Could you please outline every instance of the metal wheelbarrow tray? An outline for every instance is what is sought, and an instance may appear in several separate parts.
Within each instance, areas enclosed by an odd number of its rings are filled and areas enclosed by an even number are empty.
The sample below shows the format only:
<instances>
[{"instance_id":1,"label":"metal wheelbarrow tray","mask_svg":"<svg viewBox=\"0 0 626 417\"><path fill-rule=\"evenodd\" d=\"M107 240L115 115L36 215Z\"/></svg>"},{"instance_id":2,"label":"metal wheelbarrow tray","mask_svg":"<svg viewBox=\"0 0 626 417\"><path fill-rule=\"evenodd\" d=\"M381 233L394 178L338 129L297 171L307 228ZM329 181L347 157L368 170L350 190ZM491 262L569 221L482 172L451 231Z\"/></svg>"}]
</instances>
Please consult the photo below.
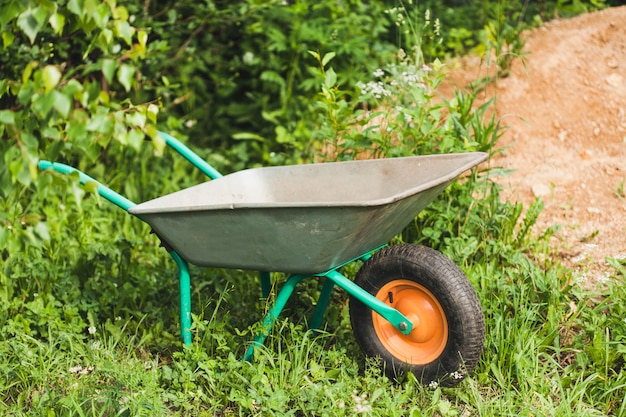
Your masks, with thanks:
<instances>
[{"instance_id":1,"label":"metal wheelbarrow tray","mask_svg":"<svg viewBox=\"0 0 626 417\"><path fill-rule=\"evenodd\" d=\"M260 168L242 171L137 205L129 210L151 225L155 232L190 263L203 266L295 273L319 273L336 267L386 243L397 234L456 177L484 159L484 153L440 155Z\"/></svg>"},{"instance_id":2,"label":"metal wheelbarrow tray","mask_svg":"<svg viewBox=\"0 0 626 417\"><path fill-rule=\"evenodd\" d=\"M203 266L258 270L263 297L270 297L272 290L271 271L290 273L263 319L262 329L245 351L244 360L251 360L257 347L263 343L299 282L312 277L324 281L309 327L319 328L335 285L350 295L350 319L355 339L367 356L381 358L390 377L410 371L422 382L436 381L451 386L457 384L478 363L484 342L484 317L477 295L466 276L453 262L438 252L422 246L407 244L383 247L458 176L486 159L485 153L449 154L249 169L223 176L174 137L160 132L166 143L213 180L138 205L71 166L42 160L38 167L66 174L77 173L81 184L95 183L98 194L149 224L159 237L178 267L179 275L181 339L186 346L192 343L191 297L189 263ZM353 281L341 274L340 268L354 261L364 262Z\"/></svg>"}]
</instances>

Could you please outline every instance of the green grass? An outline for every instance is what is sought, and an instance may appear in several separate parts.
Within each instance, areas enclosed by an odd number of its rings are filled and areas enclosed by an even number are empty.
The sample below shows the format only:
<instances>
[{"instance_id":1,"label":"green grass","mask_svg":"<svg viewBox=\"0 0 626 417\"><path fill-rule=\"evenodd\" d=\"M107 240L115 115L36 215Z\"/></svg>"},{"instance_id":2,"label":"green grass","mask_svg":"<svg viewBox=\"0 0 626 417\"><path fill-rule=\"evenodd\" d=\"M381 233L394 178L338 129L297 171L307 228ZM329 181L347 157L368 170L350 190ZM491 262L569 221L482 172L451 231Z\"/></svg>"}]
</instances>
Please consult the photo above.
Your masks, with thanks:
<instances>
[{"instance_id":1,"label":"green grass","mask_svg":"<svg viewBox=\"0 0 626 417\"><path fill-rule=\"evenodd\" d=\"M296 317L282 320L252 363L241 362L238 357L248 336L233 336L219 316L225 311L237 309L237 303L229 305L222 296L215 310L196 318L195 345L183 350L172 345L172 352L164 354L119 322L97 327L94 334L50 330L50 334L33 337L18 333L0 342L3 361L0 370L3 415L99 415L353 415L361 409L365 415L419 415L462 416L542 415L569 416L621 415L626 412L624 358L626 353L625 290L624 264L613 260L619 271L607 287L593 292L567 284L570 274L557 266L546 268L533 264L522 254L503 265L498 258L466 266L465 271L476 285L487 316L487 343L480 366L456 389L442 389L419 385L412 376L398 383L382 376L375 360L365 361L356 350L345 319L345 297L338 293L339 318L328 324L327 331L318 336L295 323Z\"/></svg>"}]
</instances>

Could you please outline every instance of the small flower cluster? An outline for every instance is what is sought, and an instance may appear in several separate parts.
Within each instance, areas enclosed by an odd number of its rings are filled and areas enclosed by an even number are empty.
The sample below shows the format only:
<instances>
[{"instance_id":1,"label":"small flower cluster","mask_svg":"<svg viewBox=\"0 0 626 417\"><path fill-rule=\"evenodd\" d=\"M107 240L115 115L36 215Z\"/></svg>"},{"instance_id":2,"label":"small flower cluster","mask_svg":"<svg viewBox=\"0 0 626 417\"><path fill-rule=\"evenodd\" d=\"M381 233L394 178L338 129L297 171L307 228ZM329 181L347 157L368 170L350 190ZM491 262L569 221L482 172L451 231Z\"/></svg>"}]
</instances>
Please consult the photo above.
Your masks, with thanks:
<instances>
[{"instance_id":1,"label":"small flower cluster","mask_svg":"<svg viewBox=\"0 0 626 417\"><path fill-rule=\"evenodd\" d=\"M463 379L464 377L463 373L458 371L456 371L450 374L451 379L452 378L458 380Z\"/></svg>"},{"instance_id":2,"label":"small flower cluster","mask_svg":"<svg viewBox=\"0 0 626 417\"><path fill-rule=\"evenodd\" d=\"M406 9L403 7L395 7L384 11L384 13L394 16L395 14L395 25L399 27L405 24L405 17Z\"/></svg>"},{"instance_id":3,"label":"small flower cluster","mask_svg":"<svg viewBox=\"0 0 626 417\"><path fill-rule=\"evenodd\" d=\"M399 88L403 91L407 88L419 88L423 90L427 89L424 79L424 73L431 71L430 67L424 65L419 68L412 66L408 66L402 65L400 69L395 65L389 66L389 75L392 79L388 83L381 79L388 73L380 68L374 71L372 75L380 80L366 83L361 82L357 83L357 87L361 89L361 93L366 96L372 96L377 99L380 99L394 95L393 91Z\"/></svg>"},{"instance_id":4,"label":"small flower cluster","mask_svg":"<svg viewBox=\"0 0 626 417\"><path fill-rule=\"evenodd\" d=\"M380 99L384 97L387 97L391 95L391 91L387 89L382 81L376 82L372 81L365 84L361 82L357 83L357 87L361 89L363 95L373 95L376 99Z\"/></svg>"},{"instance_id":5,"label":"small flower cluster","mask_svg":"<svg viewBox=\"0 0 626 417\"><path fill-rule=\"evenodd\" d=\"M354 411L357 413L367 413L372 411L372 406L368 403L367 398L367 393L364 393L359 396L358 396L356 391L354 391L352 395L352 399L353 399L355 403L355 407Z\"/></svg>"},{"instance_id":6,"label":"small flower cluster","mask_svg":"<svg viewBox=\"0 0 626 417\"><path fill-rule=\"evenodd\" d=\"M421 74L414 72L409 72L405 71L400 74L399 79L400 82L408 86L421 88L426 90L426 86L423 82L423 78Z\"/></svg>"},{"instance_id":7,"label":"small flower cluster","mask_svg":"<svg viewBox=\"0 0 626 417\"><path fill-rule=\"evenodd\" d=\"M85 375L90 373L94 370L94 366L93 365L87 366L89 367L84 367L80 365L78 365L73 367L69 368L69 372L71 373L75 373L81 375Z\"/></svg>"}]
</instances>

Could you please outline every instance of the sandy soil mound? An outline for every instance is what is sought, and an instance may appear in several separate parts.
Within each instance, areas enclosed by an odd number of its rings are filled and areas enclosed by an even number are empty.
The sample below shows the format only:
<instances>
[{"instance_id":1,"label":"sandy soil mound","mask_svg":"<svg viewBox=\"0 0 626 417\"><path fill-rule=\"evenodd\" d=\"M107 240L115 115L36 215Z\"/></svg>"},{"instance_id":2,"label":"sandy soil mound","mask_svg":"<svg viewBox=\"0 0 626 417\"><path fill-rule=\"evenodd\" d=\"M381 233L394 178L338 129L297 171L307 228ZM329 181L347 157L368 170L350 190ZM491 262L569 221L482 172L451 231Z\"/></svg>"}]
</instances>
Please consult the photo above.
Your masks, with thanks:
<instances>
[{"instance_id":1,"label":"sandy soil mound","mask_svg":"<svg viewBox=\"0 0 626 417\"><path fill-rule=\"evenodd\" d=\"M516 170L515 174L499 179L509 199L522 202L527 206L536 197L542 197L546 208L539 221L540 229L556 224L563 226L553 240L554 253L567 265L578 270L580 279L592 284L608 279L606 257L622 259L626 256L626 106L626 7L617 7L565 20L554 21L525 35L527 56L515 62L510 76L500 80L484 93L489 96L496 96L496 111L508 127L499 144L507 149L495 159L494 164ZM452 84L459 85L486 72L478 59L468 58L450 74Z\"/></svg>"}]
</instances>

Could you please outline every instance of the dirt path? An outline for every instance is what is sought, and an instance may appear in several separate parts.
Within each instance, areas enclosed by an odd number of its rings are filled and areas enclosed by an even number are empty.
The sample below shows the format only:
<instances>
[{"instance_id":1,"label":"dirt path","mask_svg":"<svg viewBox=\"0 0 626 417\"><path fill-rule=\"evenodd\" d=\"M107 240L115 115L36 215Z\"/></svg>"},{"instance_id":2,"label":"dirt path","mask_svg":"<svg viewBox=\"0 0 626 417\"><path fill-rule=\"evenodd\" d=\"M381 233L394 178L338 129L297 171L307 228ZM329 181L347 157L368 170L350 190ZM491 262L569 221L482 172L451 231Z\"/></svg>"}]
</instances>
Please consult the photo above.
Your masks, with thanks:
<instances>
[{"instance_id":1,"label":"dirt path","mask_svg":"<svg viewBox=\"0 0 626 417\"><path fill-rule=\"evenodd\" d=\"M494 160L496 165L517 170L514 174L497 180L504 186L506 198L529 205L534 198L542 197L546 208L539 220L539 231L555 223L563 226L552 241L555 255L567 265L579 271L579 280L594 284L607 279L610 269L605 261L607 257L626 258L626 116L626 7L618 7L565 20L554 21L526 34L525 58L516 61L508 78L500 79L495 87L488 89L485 94L496 97L496 111L508 127L499 144L507 149ZM476 58L468 58L450 72L450 83L459 85L485 74L484 66Z\"/></svg>"}]
</instances>

